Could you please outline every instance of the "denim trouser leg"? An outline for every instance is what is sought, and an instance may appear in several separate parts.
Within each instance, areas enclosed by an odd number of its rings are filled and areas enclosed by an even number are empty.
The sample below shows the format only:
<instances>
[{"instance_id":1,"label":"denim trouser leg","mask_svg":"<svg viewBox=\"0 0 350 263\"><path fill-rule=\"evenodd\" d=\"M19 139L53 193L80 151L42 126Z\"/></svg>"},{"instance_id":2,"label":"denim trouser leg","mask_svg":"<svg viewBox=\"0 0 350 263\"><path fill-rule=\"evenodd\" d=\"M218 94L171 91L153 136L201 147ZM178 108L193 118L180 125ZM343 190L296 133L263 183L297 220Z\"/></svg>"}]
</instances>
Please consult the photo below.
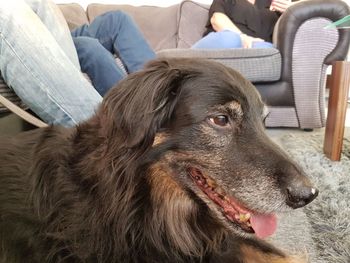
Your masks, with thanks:
<instances>
[{"instance_id":1,"label":"denim trouser leg","mask_svg":"<svg viewBox=\"0 0 350 263\"><path fill-rule=\"evenodd\" d=\"M116 63L113 54L106 50L98 40L90 37L73 37L73 39L79 58L81 64L81 68L83 72L87 73L91 80L95 88L101 96L104 96L107 91L122 79L126 76L126 75Z\"/></svg>"},{"instance_id":2,"label":"denim trouser leg","mask_svg":"<svg viewBox=\"0 0 350 263\"><path fill-rule=\"evenodd\" d=\"M193 44L191 48L200 49L215 49L220 48L224 49L229 48L242 48L242 42L239 34L235 32L228 30L222 30L224 31L215 32L211 32L207 35Z\"/></svg>"},{"instance_id":3,"label":"denim trouser leg","mask_svg":"<svg viewBox=\"0 0 350 263\"><path fill-rule=\"evenodd\" d=\"M243 48L243 46L240 35L236 32L229 30L221 30L223 31L216 32L212 32L207 35L193 44L191 48L200 49L214 49L239 48ZM252 48L272 48L273 44L269 42L261 41L256 41L252 43Z\"/></svg>"},{"instance_id":4,"label":"denim trouser leg","mask_svg":"<svg viewBox=\"0 0 350 263\"><path fill-rule=\"evenodd\" d=\"M80 66L78 58L77 53L74 46L67 23L62 13L57 5L51 0L24 0L29 6L37 15L45 26L48 28L51 34L55 39L58 44L70 59L75 66L80 69Z\"/></svg>"},{"instance_id":5,"label":"denim trouser leg","mask_svg":"<svg viewBox=\"0 0 350 263\"><path fill-rule=\"evenodd\" d=\"M73 58L69 57L52 34L51 30L63 33L66 29L55 28L60 24L51 24L47 21L43 22L27 3L22 0L15 1L3 1L0 6L0 70L6 82L29 107L45 121L49 123L71 126L92 116L102 98L92 86L82 75ZM48 3L49 0L32 1L37 4L36 10L42 10L38 12L45 17L55 17L56 9L41 9L39 5Z\"/></svg>"},{"instance_id":6,"label":"denim trouser leg","mask_svg":"<svg viewBox=\"0 0 350 263\"><path fill-rule=\"evenodd\" d=\"M134 72L142 68L145 63L150 60L155 58L155 54L148 44L130 16L120 11L111 11L99 16L94 19L90 25L85 25L73 31L71 36L85 36L98 39L99 41L109 52L118 54L129 73Z\"/></svg>"}]
</instances>

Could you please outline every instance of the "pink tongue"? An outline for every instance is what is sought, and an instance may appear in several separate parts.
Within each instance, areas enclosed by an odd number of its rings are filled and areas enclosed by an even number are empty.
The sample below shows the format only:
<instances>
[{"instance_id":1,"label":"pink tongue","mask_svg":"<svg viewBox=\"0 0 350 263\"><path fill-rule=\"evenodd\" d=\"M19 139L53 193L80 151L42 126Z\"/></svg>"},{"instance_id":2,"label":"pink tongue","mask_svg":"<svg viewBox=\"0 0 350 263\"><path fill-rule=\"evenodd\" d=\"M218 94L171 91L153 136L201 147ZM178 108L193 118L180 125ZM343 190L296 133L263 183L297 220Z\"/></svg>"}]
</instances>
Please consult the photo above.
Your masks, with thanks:
<instances>
[{"instance_id":1,"label":"pink tongue","mask_svg":"<svg viewBox=\"0 0 350 263\"><path fill-rule=\"evenodd\" d=\"M276 231L277 225L277 219L275 215L273 214L268 215L260 214L252 214L251 217L250 221L253 229L254 229L256 235L260 238L265 238L271 235Z\"/></svg>"}]
</instances>

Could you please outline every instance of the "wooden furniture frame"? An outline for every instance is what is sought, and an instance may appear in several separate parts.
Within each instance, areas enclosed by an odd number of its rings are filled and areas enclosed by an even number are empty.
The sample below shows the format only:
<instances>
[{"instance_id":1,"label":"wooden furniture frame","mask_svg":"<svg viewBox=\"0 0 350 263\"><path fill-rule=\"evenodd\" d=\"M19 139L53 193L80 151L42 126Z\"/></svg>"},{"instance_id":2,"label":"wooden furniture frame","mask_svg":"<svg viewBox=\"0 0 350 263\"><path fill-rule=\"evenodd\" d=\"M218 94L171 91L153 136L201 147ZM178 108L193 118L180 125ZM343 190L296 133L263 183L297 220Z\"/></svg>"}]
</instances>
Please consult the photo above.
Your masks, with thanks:
<instances>
[{"instance_id":1,"label":"wooden furniture frame","mask_svg":"<svg viewBox=\"0 0 350 263\"><path fill-rule=\"evenodd\" d=\"M32 115L27 112L13 103L9 100L0 94L0 103L10 110L10 111L14 113L26 121L38 127L46 127L49 125L43 122L43 121Z\"/></svg>"},{"instance_id":2,"label":"wooden furniture frame","mask_svg":"<svg viewBox=\"0 0 350 263\"><path fill-rule=\"evenodd\" d=\"M346 115L349 91L350 79L350 61L337 61L332 64L332 71L330 87L327 118L324 143L324 147L323 147L325 155L333 161L340 161L343 142Z\"/></svg>"}]
</instances>

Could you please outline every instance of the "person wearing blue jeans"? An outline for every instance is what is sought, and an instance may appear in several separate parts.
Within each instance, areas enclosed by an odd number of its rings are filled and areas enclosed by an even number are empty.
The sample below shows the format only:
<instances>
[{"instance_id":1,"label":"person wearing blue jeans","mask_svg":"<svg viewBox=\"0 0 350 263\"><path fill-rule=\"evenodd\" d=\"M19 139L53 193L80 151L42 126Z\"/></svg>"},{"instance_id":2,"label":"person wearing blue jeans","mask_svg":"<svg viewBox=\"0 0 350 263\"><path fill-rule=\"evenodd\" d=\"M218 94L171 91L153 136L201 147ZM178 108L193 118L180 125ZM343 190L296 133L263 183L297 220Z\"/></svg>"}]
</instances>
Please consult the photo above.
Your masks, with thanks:
<instances>
[{"instance_id":1,"label":"person wearing blue jeans","mask_svg":"<svg viewBox=\"0 0 350 263\"><path fill-rule=\"evenodd\" d=\"M131 73L141 69L145 62L155 58L155 54L149 46L142 35L134 22L129 15L121 11L110 11L99 16L94 19L90 25L85 24L71 32L77 52L82 70L91 78L93 85L102 96L113 86L120 80L125 77L125 73L115 62L113 54L117 54L124 66L127 72Z\"/></svg>"},{"instance_id":2,"label":"person wearing blue jeans","mask_svg":"<svg viewBox=\"0 0 350 263\"><path fill-rule=\"evenodd\" d=\"M80 61L84 65L80 66L78 54L66 22L58 7L50 0L18 0L14 1L3 1L0 6L0 71L6 82L27 105L42 119L47 123L68 126L72 126L91 117L102 100L102 97L85 77L81 73L83 67L94 83L100 83L95 78L98 71L97 65L93 71L93 65L89 65L87 53L80 52ZM126 43L134 38L130 35L124 38L119 35L118 41L125 44L118 47L118 53L129 72L135 69L134 59L130 50L136 47ZM99 47L99 65L106 66L112 64L102 63L107 57L112 58L111 51L105 52L103 44ZM100 35L96 32L95 45ZM150 58L155 55L150 49ZM77 48L82 48L78 45L76 40ZM84 26L81 28L89 28L88 26ZM114 81L107 79L110 83Z\"/></svg>"},{"instance_id":3,"label":"person wearing blue jeans","mask_svg":"<svg viewBox=\"0 0 350 263\"><path fill-rule=\"evenodd\" d=\"M209 14L204 37L194 44L191 48L204 48L208 49L215 48L269 48L273 47L272 40L272 35L274 27L280 15L295 2L290 0L213 0L209 10Z\"/></svg>"},{"instance_id":4,"label":"person wearing blue jeans","mask_svg":"<svg viewBox=\"0 0 350 263\"><path fill-rule=\"evenodd\" d=\"M207 35L195 43L191 48L214 49L238 48L245 48L244 43L242 40L242 34L234 31L226 29L218 32L211 32ZM257 39L257 40L252 39L251 43L249 47L252 48L269 48L273 47L273 44L269 42L263 41Z\"/></svg>"}]
</instances>

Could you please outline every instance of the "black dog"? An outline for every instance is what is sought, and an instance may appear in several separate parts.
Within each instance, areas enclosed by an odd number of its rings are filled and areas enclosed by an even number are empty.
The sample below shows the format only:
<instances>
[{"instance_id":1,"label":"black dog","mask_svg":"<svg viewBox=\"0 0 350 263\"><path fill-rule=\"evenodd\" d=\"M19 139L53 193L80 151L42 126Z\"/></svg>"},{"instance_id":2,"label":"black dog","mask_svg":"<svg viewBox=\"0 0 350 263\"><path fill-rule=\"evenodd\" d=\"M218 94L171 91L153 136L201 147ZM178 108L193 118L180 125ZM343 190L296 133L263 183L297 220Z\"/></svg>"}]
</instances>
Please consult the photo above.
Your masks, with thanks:
<instances>
[{"instance_id":1,"label":"black dog","mask_svg":"<svg viewBox=\"0 0 350 263\"><path fill-rule=\"evenodd\" d=\"M0 142L0 262L12 263L17 262L162 262L229 262L280 263L303 262L287 256L259 238L273 234L276 228L275 212L301 207L313 200L317 193L303 173L264 133L263 120L265 116L263 103L254 87L235 71L217 63L205 60L167 59L153 61L142 71L132 74L109 92L95 115L91 119L72 129L53 127L34 130Z\"/></svg>"}]
</instances>

